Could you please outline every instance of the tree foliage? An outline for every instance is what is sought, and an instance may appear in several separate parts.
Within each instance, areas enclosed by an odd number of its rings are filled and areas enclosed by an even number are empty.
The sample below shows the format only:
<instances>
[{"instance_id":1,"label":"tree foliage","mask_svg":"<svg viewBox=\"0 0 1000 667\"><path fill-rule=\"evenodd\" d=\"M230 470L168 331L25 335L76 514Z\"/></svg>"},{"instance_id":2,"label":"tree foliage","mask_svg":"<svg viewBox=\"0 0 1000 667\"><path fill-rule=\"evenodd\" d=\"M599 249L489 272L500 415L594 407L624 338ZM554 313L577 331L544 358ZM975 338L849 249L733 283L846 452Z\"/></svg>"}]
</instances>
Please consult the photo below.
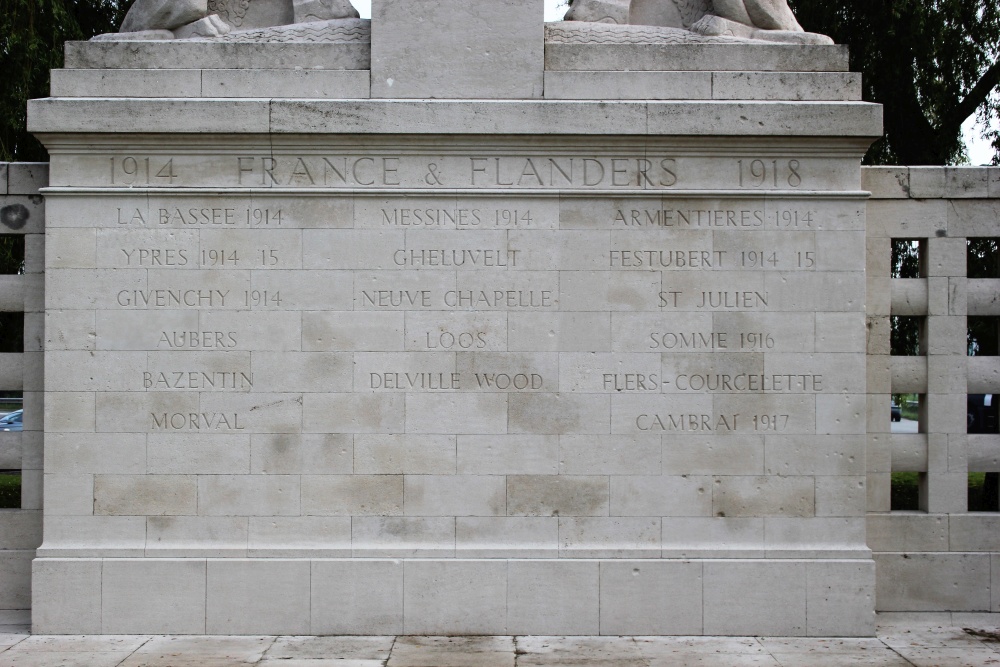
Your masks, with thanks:
<instances>
[{"instance_id":1,"label":"tree foliage","mask_svg":"<svg viewBox=\"0 0 1000 667\"><path fill-rule=\"evenodd\" d=\"M942 165L960 161L965 155L960 126L970 117L978 114L979 120L1000 119L1000 61L1000 4L995 0L789 0L799 20L807 30L823 33L850 47L852 70L864 73L864 99L885 105L885 137L874 144L865 159L868 164ZM993 129L988 136L997 152L994 163L1000 163L1000 133Z\"/></svg>"},{"instance_id":2,"label":"tree foliage","mask_svg":"<svg viewBox=\"0 0 1000 667\"><path fill-rule=\"evenodd\" d=\"M61 67L63 62L62 46L65 41L87 39L97 34L116 31L133 0L0 0L0 118L0 161L46 161L48 156L40 143L25 130L27 99L48 96L49 69Z\"/></svg>"}]
</instances>

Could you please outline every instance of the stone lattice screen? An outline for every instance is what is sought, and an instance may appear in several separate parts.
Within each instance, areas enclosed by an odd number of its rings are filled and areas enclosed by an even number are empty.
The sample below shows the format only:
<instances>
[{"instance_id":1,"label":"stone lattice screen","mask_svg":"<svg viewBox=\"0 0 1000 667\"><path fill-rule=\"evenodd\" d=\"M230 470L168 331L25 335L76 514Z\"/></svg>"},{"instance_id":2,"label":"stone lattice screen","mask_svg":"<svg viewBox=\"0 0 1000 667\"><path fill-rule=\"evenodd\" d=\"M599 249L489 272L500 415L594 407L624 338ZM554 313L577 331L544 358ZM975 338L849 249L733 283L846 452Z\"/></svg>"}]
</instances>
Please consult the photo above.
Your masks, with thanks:
<instances>
[{"instance_id":1,"label":"stone lattice screen","mask_svg":"<svg viewBox=\"0 0 1000 667\"><path fill-rule=\"evenodd\" d=\"M868 215L868 453L868 541L876 556L878 583L878 610L1000 610L1000 512L969 513L967 503L968 472L1000 472L1000 434L967 434L967 394L1000 393L1000 356L967 357L967 316L1000 316L1000 280L969 280L965 274L968 238L1000 238L1000 169L872 168L865 170L864 188L872 192ZM42 476L41 395L43 327L44 208L37 190L47 182L46 164L0 164L0 207L4 212L2 234L26 234L24 275L0 276L0 312L25 312L25 353L0 355L0 391L23 391L26 414L24 434L0 433L0 469L22 469L22 509L0 510L0 615L30 606L30 562L41 539ZM923 337L920 356L890 357L890 316L921 317ZM921 477L920 511L891 511L890 480L893 472L917 472ZM891 279L891 251L893 239L919 241L922 254L921 278ZM891 433L890 406L892 392L920 395L919 433Z\"/></svg>"},{"instance_id":2,"label":"stone lattice screen","mask_svg":"<svg viewBox=\"0 0 1000 667\"><path fill-rule=\"evenodd\" d=\"M868 257L867 263L868 367L868 544L875 553L877 580L877 609L888 611L1000 611L1000 512L968 512L969 473L1000 473L1000 434L968 433L967 395L1000 394L1000 356L968 356L967 317L1000 317L1000 279L967 279L967 248L969 239L1000 238L1000 168L867 168L863 187L872 192L867 219ZM914 318L920 329L920 348L915 356L890 356L890 320L892 316ZM891 433L890 394L916 394L919 398L918 433ZM891 257L893 240L914 241L921 248L919 278L892 279ZM919 509L892 512L891 473L919 473Z\"/></svg>"},{"instance_id":3,"label":"stone lattice screen","mask_svg":"<svg viewBox=\"0 0 1000 667\"><path fill-rule=\"evenodd\" d=\"M0 509L0 622L27 622L9 611L30 608L31 561L42 539L42 470L43 466L42 427L42 355L44 332L44 204L38 190L48 183L48 165L41 163L0 163L0 235L24 235L24 273L19 275L0 275L0 313L24 313L24 353L0 353L0 392L22 392L25 415L22 433L0 431L0 470L21 470L21 509Z\"/></svg>"}]
</instances>

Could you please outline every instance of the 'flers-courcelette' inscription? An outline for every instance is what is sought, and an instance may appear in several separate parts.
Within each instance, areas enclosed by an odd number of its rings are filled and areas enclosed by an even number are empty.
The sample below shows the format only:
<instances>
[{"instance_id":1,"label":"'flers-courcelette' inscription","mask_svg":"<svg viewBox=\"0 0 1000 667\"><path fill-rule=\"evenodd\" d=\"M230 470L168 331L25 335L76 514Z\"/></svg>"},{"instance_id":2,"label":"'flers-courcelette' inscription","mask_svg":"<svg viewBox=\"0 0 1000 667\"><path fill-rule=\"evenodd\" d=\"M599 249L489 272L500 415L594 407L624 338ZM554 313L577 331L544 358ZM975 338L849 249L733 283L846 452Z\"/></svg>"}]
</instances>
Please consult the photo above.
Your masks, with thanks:
<instances>
[{"instance_id":1,"label":"'flers-courcelette' inscription","mask_svg":"<svg viewBox=\"0 0 1000 667\"><path fill-rule=\"evenodd\" d=\"M238 185L269 187L410 187L609 188L667 189L678 183L677 160L666 157L560 157L525 156L437 158L412 156L399 157L353 155L349 156L288 156L270 157L240 156L233 158Z\"/></svg>"}]
</instances>

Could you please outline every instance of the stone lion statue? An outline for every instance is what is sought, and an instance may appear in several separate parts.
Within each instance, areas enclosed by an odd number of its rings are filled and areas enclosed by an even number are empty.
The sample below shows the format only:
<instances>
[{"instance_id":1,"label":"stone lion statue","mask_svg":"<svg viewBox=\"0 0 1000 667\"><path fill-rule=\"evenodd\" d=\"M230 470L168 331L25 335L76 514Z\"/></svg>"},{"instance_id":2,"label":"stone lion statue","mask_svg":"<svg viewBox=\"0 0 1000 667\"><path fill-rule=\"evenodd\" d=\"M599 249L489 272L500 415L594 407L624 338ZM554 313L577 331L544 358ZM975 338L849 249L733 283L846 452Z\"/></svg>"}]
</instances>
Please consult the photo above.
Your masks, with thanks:
<instances>
[{"instance_id":1,"label":"stone lion statue","mask_svg":"<svg viewBox=\"0 0 1000 667\"><path fill-rule=\"evenodd\" d=\"M349 0L136 0L124 19L120 32L133 34L152 33L168 38L213 37L225 35L234 30L244 30L339 19L359 18L359 14Z\"/></svg>"},{"instance_id":2,"label":"stone lion statue","mask_svg":"<svg viewBox=\"0 0 1000 667\"><path fill-rule=\"evenodd\" d=\"M822 35L804 32L785 0L570 0L570 8L564 20L655 26L681 29L707 36L724 36L782 42L813 44L829 44L833 41Z\"/></svg>"}]
</instances>

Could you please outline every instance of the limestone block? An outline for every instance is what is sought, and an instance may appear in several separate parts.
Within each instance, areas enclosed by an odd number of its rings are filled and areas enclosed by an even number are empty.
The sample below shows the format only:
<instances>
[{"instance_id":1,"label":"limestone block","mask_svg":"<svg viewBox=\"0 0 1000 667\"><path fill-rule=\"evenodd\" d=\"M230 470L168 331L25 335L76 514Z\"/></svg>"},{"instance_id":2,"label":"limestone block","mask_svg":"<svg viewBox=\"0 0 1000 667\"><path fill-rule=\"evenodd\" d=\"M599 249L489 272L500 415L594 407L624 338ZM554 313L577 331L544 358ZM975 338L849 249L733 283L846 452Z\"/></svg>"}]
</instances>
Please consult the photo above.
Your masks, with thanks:
<instances>
[{"instance_id":1,"label":"limestone block","mask_svg":"<svg viewBox=\"0 0 1000 667\"><path fill-rule=\"evenodd\" d=\"M683 44L597 43L591 44L550 42L545 49L545 71L660 71L666 69L678 71L843 72L850 71L846 46L734 44Z\"/></svg>"},{"instance_id":2,"label":"limestone block","mask_svg":"<svg viewBox=\"0 0 1000 667\"><path fill-rule=\"evenodd\" d=\"M312 562L311 585L312 601L310 634L364 634L395 635L403 632L403 565L401 561L374 561L325 560Z\"/></svg>"},{"instance_id":3,"label":"limestone block","mask_svg":"<svg viewBox=\"0 0 1000 667\"><path fill-rule=\"evenodd\" d=\"M5 163L0 163L0 195L7 195L8 171L9 163L3 162Z\"/></svg>"},{"instance_id":4,"label":"limestone block","mask_svg":"<svg viewBox=\"0 0 1000 667\"><path fill-rule=\"evenodd\" d=\"M300 515L300 477L292 475L198 475L198 514L209 516L263 516Z\"/></svg>"},{"instance_id":5,"label":"limestone block","mask_svg":"<svg viewBox=\"0 0 1000 667\"><path fill-rule=\"evenodd\" d=\"M342 434L252 434L250 438L251 454L251 472L255 474L346 474L352 471L352 455L351 436Z\"/></svg>"},{"instance_id":6,"label":"limestone block","mask_svg":"<svg viewBox=\"0 0 1000 667\"><path fill-rule=\"evenodd\" d=\"M155 628L174 634L201 634L205 632L206 561L202 560L178 560L163 562L141 559L110 559L103 564L101 600L102 634L136 634ZM138 599L134 592L141 589L143 604L137 604Z\"/></svg>"},{"instance_id":7,"label":"limestone block","mask_svg":"<svg viewBox=\"0 0 1000 667\"><path fill-rule=\"evenodd\" d=\"M927 255L926 268L928 277L946 276L951 277L964 276L967 262L966 256L967 252L967 243L965 239L959 238L931 238L926 245L927 249Z\"/></svg>"},{"instance_id":8,"label":"limestone block","mask_svg":"<svg viewBox=\"0 0 1000 667\"><path fill-rule=\"evenodd\" d=\"M561 312L557 313L511 312L507 315L508 323L508 348L512 351L562 351L566 352L585 351L610 351L612 337L610 329L611 318L607 313L593 312Z\"/></svg>"},{"instance_id":9,"label":"limestone block","mask_svg":"<svg viewBox=\"0 0 1000 667\"><path fill-rule=\"evenodd\" d=\"M505 394L466 393L432 394L410 393L406 395L406 433L458 433L501 434L508 431L508 398ZM521 396L511 394L511 399L517 399Z\"/></svg>"},{"instance_id":10,"label":"limestone block","mask_svg":"<svg viewBox=\"0 0 1000 667\"><path fill-rule=\"evenodd\" d=\"M33 585L31 589L32 625L33 632L39 633L60 632L74 632L80 634L96 634L101 633L102 561L98 559L76 559L67 560L57 559L36 559L32 566Z\"/></svg>"},{"instance_id":11,"label":"limestone block","mask_svg":"<svg viewBox=\"0 0 1000 667\"><path fill-rule=\"evenodd\" d=\"M159 557L246 557L248 542L248 517L159 516L147 518L146 556Z\"/></svg>"},{"instance_id":12,"label":"limestone block","mask_svg":"<svg viewBox=\"0 0 1000 667\"><path fill-rule=\"evenodd\" d=\"M858 314L850 313L815 313L816 333L815 347L817 352L842 352L855 353L864 348L865 344L865 319Z\"/></svg>"},{"instance_id":13,"label":"limestone block","mask_svg":"<svg viewBox=\"0 0 1000 667\"><path fill-rule=\"evenodd\" d=\"M507 609L507 632L513 634L541 633L551 635L595 635L600 633L599 602L600 577L598 562L590 561L575 562L543 561L516 561L508 564Z\"/></svg>"},{"instance_id":14,"label":"limestone block","mask_svg":"<svg viewBox=\"0 0 1000 667\"><path fill-rule=\"evenodd\" d=\"M1000 203L995 199L983 199L981 200L965 200L949 201L947 228L950 235L957 237L989 237L996 235L996 228L993 223L1000 212Z\"/></svg>"},{"instance_id":15,"label":"limestone block","mask_svg":"<svg viewBox=\"0 0 1000 667\"><path fill-rule=\"evenodd\" d=\"M95 475L93 485L93 514L108 515L193 515L197 512L198 492L195 476L187 475Z\"/></svg>"},{"instance_id":16,"label":"limestone block","mask_svg":"<svg viewBox=\"0 0 1000 667\"><path fill-rule=\"evenodd\" d=\"M302 345L305 350L385 351L404 350L404 312L316 312L308 311L302 313Z\"/></svg>"},{"instance_id":17,"label":"limestone block","mask_svg":"<svg viewBox=\"0 0 1000 667\"><path fill-rule=\"evenodd\" d=\"M868 517L868 542L873 551L949 551L949 518L939 515L895 514L887 515L873 514Z\"/></svg>"},{"instance_id":18,"label":"limestone block","mask_svg":"<svg viewBox=\"0 0 1000 667\"><path fill-rule=\"evenodd\" d=\"M909 198L909 167L862 167L862 187L871 192L874 199L904 199Z\"/></svg>"},{"instance_id":19,"label":"limestone block","mask_svg":"<svg viewBox=\"0 0 1000 667\"><path fill-rule=\"evenodd\" d=\"M949 199L984 198L989 197L989 175L990 169L986 167L944 167L944 197Z\"/></svg>"},{"instance_id":20,"label":"limestone block","mask_svg":"<svg viewBox=\"0 0 1000 667\"><path fill-rule=\"evenodd\" d=\"M38 163L26 162L24 163L9 163L7 173L7 194L14 195L38 195L40 189L49 185L49 163Z\"/></svg>"},{"instance_id":21,"label":"limestone block","mask_svg":"<svg viewBox=\"0 0 1000 667\"><path fill-rule=\"evenodd\" d=\"M943 607L956 611L985 611L991 608L990 593L990 558L988 554L934 553L929 554L907 553L875 553L876 577L876 609L880 611L933 611Z\"/></svg>"},{"instance_id":22,"label":"limestone block","mask_svg":"<svg viewBox=\"0 0 1000 667\"><path fill-rule=\"evenodd\" d=\"M207 69L201 71L199 95L194 96L229 98L254 97L262 90L267 90L269 96L285 98L330 99L365 99L370 97L370 77L365 70L304 70L225 70Z\"/></svg>"},{"instance_id":23,"label":"limestone block","mask_svg":"<svg viewBox=\"0 0 1000 667\"><path fill-rule=\"evenodd\" d=\"M509 429L511 433L560 434L589 434L608 433L610 428L610 402L607 396L597 395L532 393L534 394L511 394L508 400Z\"/></svg>"},{"instance_id":24,"label":"limestone block","mask_svg":"<svg viewBox=\"0 0 1000 667\"><path fill-rule=\"evenodd\" d=\"M455 557L456 518L451 517L404 517L358 516L352 518L352 532L353 556L362 558Z\"/></svg>"},{"instance_id":25,"label":"limestone block","mask_svg":"<svg viewBox=\"0 0 1000 667\"><path fill-rule=\"evenodd\" d=\"M46 473L45 478L45 489L44 494L47 511L49 515L58 516L80 516L93 515L95 511L95 490L94 475L88 474L62 474Z\"/></svg>"},{"instance_id":26,"label":"limestone block","mask_svg":"<svg viewBox=\"0 0 1000 667\"><path fill-rule=\"evenodd\" d=\"M866 510L866 484L864 476L850 476L846 477L816 477L816 517L824 517L861 516Z\"/></svg>"},{"instance_id":27,"label":"limestone block","mask_svg":"<svg viewBox=\"0 0 1000 667\"><path fill-rule=\"evenodd\" d=\"M921 490L921 509L931 513L959 513L967 511L968 491L968 476L966 472L955 472L939 473L931 472L921 478L921 482L924 486Z\"/></svg>"},{"instance_id":28,"label":"limestone block","mask_svg":"<svg viewBox=\"0 0 1000 667\"><path fill-rule=\"evenodd\" d=\"M1000 315L1000 295L998 295L993 282L988 280L967 280L968 292L968 314L980 316L987 315L995 316Z\"/></svg>"},{"instance_id":29,"label":"limestone block","mask_svg":"<svg viewBox=\"0 0 1000 667\"><path fill-rule=\"evenodd\" d=\"M456 556L464 558L554 558L558 556L558 519L554 517L517 517L456 517Z\"/></svg>"},{"instance_id":30,"label":"limestone block","mask_svg":"<svg viewBox=\"0 0 1000 667\"><path fill-rule=\"evenodd\" d=\"M33 550L42 542L42 532L41 513L36 511L20 511L0 514L0 550Z\"/></svg>"},{"instance_id":31,"label":"limestone block","mask_svg":"<svg viewBox=\"0 0 1000 667\"><path fill-rule=\"evenodd\" d=\"M121 27L121 32L132 32L151 29L171 30L200 19L208 13L207 0L185 0L181 2L174 2L162 0L141 0L131 7L124 20Z\"/></svg>"},{"instance_id":32,"label":"limestone block","mask_svg":"<svg viewBox=\"0 0 1000 667\"><path fill-rule=\"evenodd\" d=\"M892 470L896 472L925 472L928 468L928 438L926 434L892 434L890 437Z\"/></svg>"},{"instance_id":33,"label":"limestone block","mask_svg":"<svg viewBox=\"0 0 1000 667\"><path fill-rule=\"evenodd\" d=\"M788 517L792 516L807 517L814 515L815 496L813 478L805 476L791 477L768 476L754 477L733 476L716 478L713 487L713 513L718 517Z\"/></svg>"},{"instance_id":34,"label":"limestone block","mask_svg":"<svg viewBox=\"0 0 1000 667\"><path fill-rule=\"evenodd\" d=\"M457 561L412 560L404 562L404 633L429 635L506 634L507 620L507 592L508 582L507 563L502 561Z\"/></svg>"},{"instance_id":35,"label":"limestone block","mask_svg":"<svg viewBox=\"0 0 1000 667\"><path fill-rule=\"evenodd\" d=\"M829 395L816 395L817 433L839 435L864 434L866 430L866 396L862 394L844 394L839 396Z\"/></svg>"},{"instance_id":36,"label":"limestone block","mask_svg":"<svg viewBox=\"0 0 1000 667\"><path fill-rule=\"evenodd\" d=\"M592 475L599 474L622 475L649 475L660 471L661 448L660 437L656 435L646 436L586 436L564 435L559 437L560 449L560 474L569 475Z\"/></svg>"},{"instance_id":37,"label":"limestone block","mask_svg":"<svg viewBox=\"0 0 1000 667\"><path fill-rule=\"evenodd\" d=\"M868 510L872 512L889 512L891 508L891 473L885 472L883 473L870 473L866 476L867 506Z\"/></svg>"},{"instance_id":38,"label":"limestone block","mask_svg":"<svg viewBox=\"0 0 1000 667\"><path fill-rule=\"evenodd\" d=\"M693 435L665 435L662 457L663 474L668 475L764 475L764 440L762 436L732 436L722 439Z\"/></svg>"},{"instance_id":39,"label":"limestone block","mask_svg":"<svg viewBox=\"0 0 1000 667\"><path fill-rule=\"evenodd\" d=\"M1000 169L994 167L989 169L988 177L989 179L989 189L988 191L989 197L994 198L1000 197Z\"/></svg>"},{"instance_id":40,"label":"limestone block","mask_svg":"<svg viewBox=\"0 0 1000 667\"><path fill-rule=\"evenodd\" d=\"M997 435L969 434L968 439L967 464L969 470L985 472L1000 472L1000 449L997 445Z\"/></svg>"},{"instance_id":41,"label":"limestone block","mask_svg":"<svg viewBox=\"0 0 1000 667\"><path fill-rule=\"evenodd\" d=\"M702 634L702 563L671 561L625 561L617 562L605 561L600 564L601 589L600 594L601 634L610 635L633 633L648 635L668 634L693 635Z\"/></svg>"},{"instance_id":42,"label":"limestone block","mask_svg":"<svg viewBox=\"0 0 1000 667\"><path fill-rule=\"evenodd\" d=\"M946 195L946 177L944 168L932 166L928 167L914 166L909 168L910 174L910 196L915 199L944 199Z\"/></svg>"},{"instance_id":43,"label":"limestone block","mask_svg":"<svg viewBox=\"0 0 1000 667\"><path fill-rule=\"evenodd\" d=\"M865 544L865 519L861 516L849 517L765 518L765 546L769 554L785 552L807 556L812 556L818 553L833 553L848 556L852 554L859 557L867 557L867 548Z\"/></svg>"},{"instance_id":44,"label":"limestone block","mask_svg":"<svg viewBox=\"0 0 1000 667\"><path fill-rule=\"evenodd\" d=\"M711 516L712 511L711 496L712 483L710 477L699 477L677 476L648 476L612 476L610 484L610 515L615 516Z\"/></svg>"},{"instance_id":45,"label":"limestone block","mask_svg":"<svg viewBox=\"0 0 1000 667\"><path fill-rule=\"evenodd\" d=\"M386 0L373 6L372 33L372 94L380 98L541 98L542 86L544 41L542 4L534 0L520 0L496 4L448 2ZM434 31L413 31L413 26L420 23L436 26ZM446 41L436 38L442 32L451 35Z\"/></svg>"},{"instance_id":46,"label":"limestone block","mask_svg":"<svg viewBox=\"0 0 1000 667\"><path fill-rule=\"evenodd\" d=\"M807 591L807 635L812 636L831 636L870 637L875 629L875 565L870 561L861 560L831 563L813 562L806 563Z\"/></svg>"},{"instance_id":47,"label":"limestone block","mask_svg":"<svg viewBox=\"0 0 1000 667\"><path fill-rule=\"evenodd\" d=\"M560 557L577 558L658 558L661 552L661 519L646 517L622 517L580 516L580 517L559 517Z\"/></svg>"},{"instance_id":48,"label":"limestone block","mask_svg":"<svg viewBox=\"0 0 1000 667\"><path fill-rule=\"evenodd\" d=\"M945 230L948 217L948 205L946 201L938 199L927 200L874 200L869 203L867 218L880 228L881 234L887 237L908 239L933 237L938 230Z\"/></svg>"},{"instance_id":49,"label":"limestone block","mask_svg":"<svg viewBox=\"0 0 1000 667\"><path fill-rule=\"evenodd\" d=\"M299 557L305 552L312 556L326 558L351 557L351 517L331 517L304 516L300 517L249 517L249 534L247 544L247 554L251 557L273 558L278 557Z\"/></svg>"},{"instance_id":50,"label":"limestone block","mask_svg":"<svg viewBox=\"0 0 1000 667\"><path fill-rule=\"evenodd\" d=\"M928 281L919 279L893 279L891 283L891 306L893 315L910 316L919 316L928 314Z\"/></svg>"},{"instance_id":51,"label":"limestone block","mask_svg":"<svg viewBox=\"0 0 1000 667\"><path fill-rule=\"evenodd\" d=\"M405 477L404 496L405 515L448 516L503 516L506 512L506 493L504 476L468 475L409 475Z\"/></svg>"},{"instance_id":52,"label":"limestone block","mask_svg":"<svg viewBox=\"0 0 1000 667\"><path fill-rule=\"evenodd\" d=\"M346 43L227 43L220 41L193 41L67 42L65 49L65 67L79 69L202 69L207 62L220 69L296 69L363 70L370 68L370 49L366 39ZM357 32L363 34L363 28Z\"/></svg>"},{"instance_id":53,"label":"limestone block","mask_svg":"<svg viewBox=\"0 0 1000 667\"><path fill-rule=\"evenodd\" d=\"M326 433L330 432L351 433L391 433L404 431L404 396L387 393L363 395L364 394L303 394L303 403L302 430L307 433Z\"/></svg>"},{"instance_id":54,"label":"limestone block","mask_svg":"<svg viewBox=\"0 0 1000 667\"><path fill-rule=\"evenodd\" d=\"M801 561L755 562L737 561L704 563L704 633L726 635L761 635L802 636L807 633L806 618L807 590L806 563ZM735 596L745 603L738 605L731 604ZM759 610L765 607L770 611L762 615Z\"/></svg>"},{"instance_id":55,"label":"limestone block","mask_svg":"<svg viewBox=\"0 0 1000 667\"><path fill-rule=\"evenodd\" d=\"M713 72L712 77L711 98L721 100L781 100L804 101L833 100L853 101L861 99L861 77L854 73L824 72L809 73L793 72Z\"/></svg>"},{"instance_id":56,"label":"limestone block","mask_svg":"<svg viewBox=\"0 0 1000 667\"><path fill-rule=\"evenodd\" d=\"M95 432L95 394L91 392L56 392L50 390L47 394L45 405L45 427L47 432Z\"/></svg>"},{"instance_id":57,"label":"limestone block","mask_svg":"<svg viewBox=\"0 0 1000 667\"><path fill-rule=\"evenodd\" d=\"M302 503L302 515L376 515L385 516L402 514L404 499L402 475L341 475L335 476L303 475L301 491Z\"/></svg>"},{"instance_id":58,"label":"limestone block","mask_svg":"<svg viewBox=\"0 0 1000 667\"><path fill-rule=\"evenodd\" d=\"M603 476L533 475L508 475L507 480L507 514L514 516L608 516L609 497L608 478Z\"/></svg>"},{"instance_id":59,"label":"limestone block","mask_svg":"<svg viewBox=\"0 0 1000 667\"><path fill-rule=\"evenodd\" d=\"M39 549L39 556L44 557L55 552L65 555L69 552L78 557L100 556L104 550L114 550L114 554L124 557L143 557L146 538L146 519L141 516L82 516L66 517L52 516L45 520L44 531L44 547Z\"/></svg>"},{"instance_id":60,"label":"limestone block","mask_svg":"<svg viewBox=\"0 0 1000 667\"><path fill-rule=\"evenodd\" d=\"M310 561L273 559L250 560L222 559L208 561L207 582L206 619L205 633L210 634L260 634L269 630L286 634L307 634L310 630Z\"/></svg>"},{"instance_id":61,"label":"limestone block","mask_svg":"<svg viewBox=\"0 0 1000 667\"><path fill-rule=\"evenodd\" d=\"M638 100L650 99L665 100L692 99L713 99L712 74L708 72L672 72L546 71L544 79L544 98L556 100L581 100L592 99L621 100L629 99Z\"/></svg>"},{"instance_id":62,"label":"limestone block","mask_svg":"<svg viewBox=\"0 0 1000 667\"><path fill-rule=\"evenodd\" d=\"M43 232L45 217L45 208L43 199L36 194L15 195L11 194L0 199L0 223L6 233L25 234L37 234ZM26 257L26 261L30 258L34 263L34 258Z\"/></svg>"},{"instance_id":63,"label":"limestone block","mask_svg":"<svg viewBox=\"0 0 1000 667\"><path fill-rule=\"evenodd\" d=\"M252 359L254 381L274 392L333 392L348 391L352 388L351 379L351 355L338 353L316 352L254 352Z\"/></svg>"},{"instance_id":64,"label":"limestone block","mask_svg":"<svg viewBox=\"0 0 1000 667\"><path fill-rule=\"evenodd\" d=\"M765 452L765 474L785 476L806 475L835 476L864 474L865 470L865 452L866 442L864 436L819 436L805 437L772 435L766 437Z\"/></svg>"},{"instance_id":65,"label":"limestone block","mask_svg":"<svg viewBox=\"0 0 1000 667\"><path fill-rule=\"evenodd\" d=\"M441 435L369 435L359 434L354 437L354 457L353 472L363 474L452 474L456 472L456 451L455 436ZM460 470L460 472L487 472L478 470ZM343 472L348 473L352 471L349 465Z\"/></svg>"},{"instance_id":66,"label":"limestone block","mask_svg":"<svg viewBox=\"0 0 1000 667\"><path fill-rule=\"evenodd\" d=\"M90 96L127 98L138 97L202 97L202 72L216 72L212 70L184 69L151 71L139 69L135 70L125 69L110 70L90 69L52 69L51 74L50 94L55 97L86 97Z\"/></svg>"},{"instance_id":67,"label":"limestone block","mask_svg":"<svg viewBox=\"0 0 1000 667\"><path fill-rule=\"evenodd\" d=\"M152 433L147 435L146 471L150 474L250 474L250 437L246 435L223 435Z\"/></svg>"},{"instance_id":68,"label":"limestone block","mask_svg":"<svg viewBox=\"0 0 1000 667\"><path fill-rule=\"evenodd\" d=\"M267 133L269 128L268 100L214 100L209 102L193 99L149 100L137 99L126 104L120 99L61 99L49 98L51 102L33 101L29 118L34 132L60 128L64 131L98 131L98 125L86 119L104 118L99 127L123 130L140 115L152 121L161 132L206 132L235 130ZM164 112L162 119L156 110ZM171 123L170 116L179 119ZM148 129L148 121L143 123Z\"/></svg>"},{"instance_id":69,"label":"limestone block","mask_svg":"<svg viewBox=\"0 0 1000 667\"><path fill-rule=\"evenodd\" d=\"M890 357L890 362L892 389L898 393L917 393L922 394L927 392L928 382L928 357Z\"/></svg>"}]
</instances>

